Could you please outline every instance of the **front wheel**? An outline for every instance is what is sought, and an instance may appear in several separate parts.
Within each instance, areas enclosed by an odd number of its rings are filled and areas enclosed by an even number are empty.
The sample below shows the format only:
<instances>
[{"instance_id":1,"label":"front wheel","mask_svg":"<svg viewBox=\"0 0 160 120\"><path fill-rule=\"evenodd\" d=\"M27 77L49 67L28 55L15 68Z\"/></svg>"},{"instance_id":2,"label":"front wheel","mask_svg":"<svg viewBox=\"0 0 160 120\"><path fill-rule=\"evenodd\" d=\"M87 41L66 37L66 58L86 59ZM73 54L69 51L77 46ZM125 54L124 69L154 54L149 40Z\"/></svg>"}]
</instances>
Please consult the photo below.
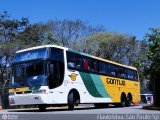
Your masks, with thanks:
<instances>
[{"instance_id":1,"label":"front wheel","mask_svg":"<svg viewBox=\"0 0 160 120\"><path fill-rule=\"evenodd\" d=\"M125 96L123 95L122 95L120 103L114 104L118 107L126 107L126 101L127 101Z\"/></svg>"},{"instance_id":2,"label":"front wheel","mask_svg":"<svg viewBox=\"0 0 160 120\"><path fill-rule=\"evenodd\" d=\"M72 91L68 96L68 109L70 110L74 110L75 101L74 98L74 93Z\"/></svg>"}]
</instances>

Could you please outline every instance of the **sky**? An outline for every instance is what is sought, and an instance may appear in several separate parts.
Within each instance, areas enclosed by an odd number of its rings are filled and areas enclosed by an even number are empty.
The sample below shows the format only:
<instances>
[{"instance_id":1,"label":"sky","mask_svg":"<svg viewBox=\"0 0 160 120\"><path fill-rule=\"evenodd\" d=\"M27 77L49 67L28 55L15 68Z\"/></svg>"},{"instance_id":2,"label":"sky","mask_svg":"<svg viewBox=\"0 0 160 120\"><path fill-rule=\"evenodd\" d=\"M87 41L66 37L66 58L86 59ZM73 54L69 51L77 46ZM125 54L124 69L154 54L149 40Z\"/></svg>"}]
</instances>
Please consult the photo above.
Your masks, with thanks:
<instances>
[{"instance_id":1,"label":"sky","mask_svg":"<svg viewBox=\"0 0 160 120\"><path fill-rule=\"evenodd\" d=\"M0 12L1 14L4 10L6 11L10 14L12 18L17 19L22 19L20 18L25 17L29 18L30 23L46 22L49 20L59 19L61 20L65 19L74 20L79 19L83 21L87 22L91 25L95 26L102 25L106 28L108 32L115 32L136 36L136 38L140 40L144 39L145 33L151 32L149 30L149 28L159 28L160 26L160 0L0 0Z\"/></svg>"}]
</instances>

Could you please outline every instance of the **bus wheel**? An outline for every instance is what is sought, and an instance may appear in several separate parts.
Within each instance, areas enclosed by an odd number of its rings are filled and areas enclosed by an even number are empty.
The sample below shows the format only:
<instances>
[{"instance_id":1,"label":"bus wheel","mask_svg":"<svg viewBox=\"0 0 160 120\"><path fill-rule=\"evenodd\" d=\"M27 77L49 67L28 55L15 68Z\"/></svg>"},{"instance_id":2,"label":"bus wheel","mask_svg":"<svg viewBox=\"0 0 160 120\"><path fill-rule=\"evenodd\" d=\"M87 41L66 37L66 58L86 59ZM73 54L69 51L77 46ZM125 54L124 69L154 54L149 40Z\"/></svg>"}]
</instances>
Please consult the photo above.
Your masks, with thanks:
<instances>
[{"instance_id":1,"label":"bus wheel","mask_svg":"<svg viewBox=\"0 0 160 120\"><path fill-rule=\"evenodd\" d=\"M70 110L74 110L75 101L74 97L74 93L72 91L68 96L68 109Z\"/></svg>"},{"instance_id":2,"label":"bus wheel","mask_svg":"<svg viewBox=\"0 0 160 120\"><path fill-rule=\"evenodd\" d=\"M126 105L126 100L127 102L126 97L125 95L122 95L121 100L120 107L125 107Z\"/></svg>"},{"instance_id":3,"label":"bus wheel","mask_svg":"<svg viewBox=\"0 0 160 120\"><path fill-rule=\"evenodd\" d=\"M43 112L46 111L46 105L38 105L39 111Z\"/></svg>"},{"instance_id":4,"label":"bus wheel","mask_svg":"<svg viewBox=\"0 0 160 120\"><path fill-rule=\"evenodd\" d=\"M132 97L133 96L129 95L127 97L126 103L126 107L130 107L132 103Z\"/></svg>"}]
</instances>

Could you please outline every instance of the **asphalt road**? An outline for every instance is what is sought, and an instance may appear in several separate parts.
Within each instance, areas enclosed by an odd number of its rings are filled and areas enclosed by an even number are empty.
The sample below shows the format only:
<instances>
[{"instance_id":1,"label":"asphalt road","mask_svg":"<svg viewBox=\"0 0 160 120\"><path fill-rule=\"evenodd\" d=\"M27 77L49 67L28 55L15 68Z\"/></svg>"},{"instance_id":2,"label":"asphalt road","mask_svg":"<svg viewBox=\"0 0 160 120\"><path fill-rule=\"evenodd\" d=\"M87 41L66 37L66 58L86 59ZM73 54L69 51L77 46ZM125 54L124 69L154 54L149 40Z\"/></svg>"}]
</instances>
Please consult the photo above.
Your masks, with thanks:
<instances>
[{"instance_id":1,"label":"asphalt road","mask_svg":"<svg viewBox=\"0 0 160 120\"><path fill-rule=\"evenodd\" d=\"M29 109L7 110L1 110L0 113L0 120L103 120L107 119L122 120L160 120L160 111L154 110L148 110L142 109L142 106L136 106L120 108L116 108L113 106L107 108L101 109L96 109L91 105L89 106L80 106L80 108L77 108L73 111L69 111L66 107L56 108L48 108L46 112L39 112L37 108L33 109Z\"/></svg>"}]
</instances>

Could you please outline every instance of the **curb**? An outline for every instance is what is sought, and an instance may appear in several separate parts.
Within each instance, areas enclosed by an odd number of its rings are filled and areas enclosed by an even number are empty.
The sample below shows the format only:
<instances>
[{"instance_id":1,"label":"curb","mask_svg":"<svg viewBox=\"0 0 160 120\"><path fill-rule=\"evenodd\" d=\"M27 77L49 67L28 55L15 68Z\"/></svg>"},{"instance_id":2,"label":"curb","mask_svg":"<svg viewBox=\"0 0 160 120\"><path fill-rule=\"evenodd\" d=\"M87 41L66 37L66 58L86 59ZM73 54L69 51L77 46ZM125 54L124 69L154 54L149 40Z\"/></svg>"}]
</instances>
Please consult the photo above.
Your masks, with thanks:
<instances>
[{"instance_id":1,"label":"curb","mask_svg":"<svg viewBox=\"0 0 160 120\"><path fill-rule=\"evenodd\" d=\"M159 110L160 112L160 107L156 106L144 106L141 108L149 110Z\"/></svg>"}]
</instances>

